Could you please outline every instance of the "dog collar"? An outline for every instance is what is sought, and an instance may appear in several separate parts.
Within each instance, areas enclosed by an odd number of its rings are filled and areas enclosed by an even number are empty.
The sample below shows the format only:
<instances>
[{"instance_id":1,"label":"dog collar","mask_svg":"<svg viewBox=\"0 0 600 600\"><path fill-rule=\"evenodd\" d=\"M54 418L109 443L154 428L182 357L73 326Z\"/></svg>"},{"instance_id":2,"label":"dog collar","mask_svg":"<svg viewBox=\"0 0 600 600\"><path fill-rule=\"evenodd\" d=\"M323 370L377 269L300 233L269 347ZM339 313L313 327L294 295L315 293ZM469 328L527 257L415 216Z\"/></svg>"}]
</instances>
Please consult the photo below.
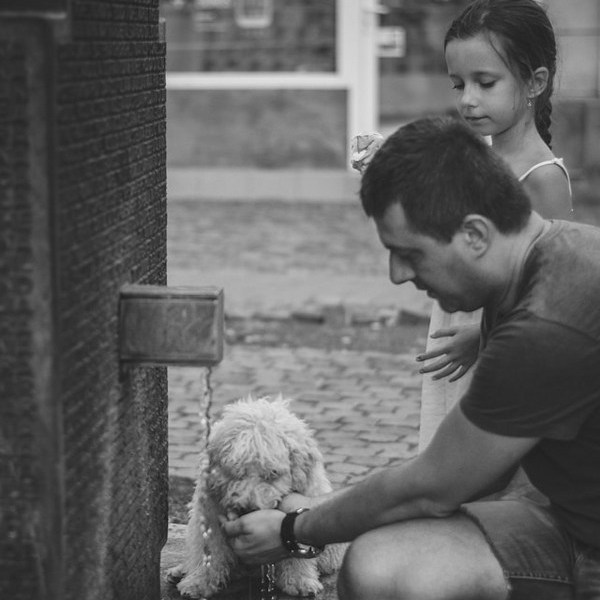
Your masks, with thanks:
<instances>
[{"instance_id":1,"label":"dog collar","mask_svg":"<svg viewBox=\"0 0 600 600\"><path fill-rule=\"evenodd\" d=\"M308 508L300 508L295 511L286 514L281 524L280 535L282 543L292 558L304 558L308 559L316 557L323 551L324 547L310 545L300 543L296 538L294 532L294 524L298 515L309 510Z\"/></svg>"}]
</instances>

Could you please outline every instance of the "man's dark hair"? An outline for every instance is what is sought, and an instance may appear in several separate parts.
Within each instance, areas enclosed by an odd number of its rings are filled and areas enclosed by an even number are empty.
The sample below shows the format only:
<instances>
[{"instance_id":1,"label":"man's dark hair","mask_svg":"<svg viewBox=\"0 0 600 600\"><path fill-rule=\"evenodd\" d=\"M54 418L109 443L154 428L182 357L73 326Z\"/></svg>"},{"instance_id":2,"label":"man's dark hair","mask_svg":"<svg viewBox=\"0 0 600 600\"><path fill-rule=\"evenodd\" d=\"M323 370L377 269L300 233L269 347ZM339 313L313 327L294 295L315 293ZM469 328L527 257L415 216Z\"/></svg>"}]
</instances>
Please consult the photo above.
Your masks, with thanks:
<instances>
[{"instance_id":1,"label":"man's dark hair","mask_svg":"<svg viewBox=\"0 0 600 600\"><path fill-rule=\"evenodd\" d=\"M482 138L456 119L437 117L417 120L400 128L390 136L376 153L363 176L360 193L363 209L368 216L378 219L382 217L389 206L397 202L401 205L408 222L416 231L449 243L467 214L475 213L489 218L502 233L518 232L523 228L531 212L531 204L520 183L503 160L495 154Z\"/></svg>"}]
</instances>

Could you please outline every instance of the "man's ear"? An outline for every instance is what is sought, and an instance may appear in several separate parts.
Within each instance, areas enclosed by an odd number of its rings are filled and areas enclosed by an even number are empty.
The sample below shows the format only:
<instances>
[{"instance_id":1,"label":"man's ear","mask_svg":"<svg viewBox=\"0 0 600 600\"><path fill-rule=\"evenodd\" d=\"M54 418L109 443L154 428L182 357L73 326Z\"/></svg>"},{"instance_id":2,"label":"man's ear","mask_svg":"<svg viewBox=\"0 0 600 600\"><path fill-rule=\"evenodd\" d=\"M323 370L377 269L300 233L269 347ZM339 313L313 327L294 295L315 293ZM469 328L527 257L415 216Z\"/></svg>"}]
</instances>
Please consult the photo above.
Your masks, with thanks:
<instances>
[{"instance_id":1,"label":"man's ear","mask_svg":"<svg viewBox=\"0 0 600 600\"><path fill-rule=\"evenodd\" d=\"M494 232L494 228L490 220L483 216L476 214L470 214L465 216L460 230L466 246L477 256L483 256L487 251L491 243Z\"/></svg>"},{"instance_id":2,"label":"man's ear","mask_svg":"<svg viewBox=\"0 0 600 600\"><path fill-rule=\"evenodd\" d=\"M533 73L529 85L529 97L533 99L543 93L546 88L548 84L549 76L549 70L545 67L538 67Z\"/></svg>"}]
</instances>

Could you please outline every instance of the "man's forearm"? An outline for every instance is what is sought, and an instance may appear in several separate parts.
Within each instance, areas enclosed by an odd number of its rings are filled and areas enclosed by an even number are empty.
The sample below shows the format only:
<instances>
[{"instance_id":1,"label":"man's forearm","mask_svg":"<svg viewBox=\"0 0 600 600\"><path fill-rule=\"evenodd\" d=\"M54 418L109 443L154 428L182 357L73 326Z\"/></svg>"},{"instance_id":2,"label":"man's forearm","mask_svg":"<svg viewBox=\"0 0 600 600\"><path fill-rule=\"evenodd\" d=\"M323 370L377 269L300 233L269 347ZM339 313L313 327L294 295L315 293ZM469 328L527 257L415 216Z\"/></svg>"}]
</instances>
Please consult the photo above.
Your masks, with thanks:
<instances>
[{"instance_id":1,"label":"man's forearm","mask_svg":"<svg viewBox=\"0 0 600 600\"><path fill-rule=\"evenodd\" d=\"M298 517L295 533L299 541L316 545L353 540L364 532L389 524L409 519L447 516L455 512L462 503L489 489L491 485L510 469L528 451L537 443L537 439L508 437L486 432L478 428L465 418L459 406L453 409L443 421L427 449L421 454L398 467L386 469L372 475L358 484L320 500L318 505Z\"/></svg>"},{"instance_id":2,"label":"man's forearm","mask_svg":"<svg viewBox=\"0 0 600 600\"><path fill-rule=\"evenodd\" d=\"M311 510L299 516L296 521L295 533L299 541L316 545L324 545L330 543L351 541L364 532L383 525L407 519L422 517L446 516L454 511L457 506L450 506L435 500L434 486L430 486L423 478L412 478L416 470L412 460L399 467L390 469L374 474L355 486L334 492L311 501Z\"/></svg>"}]
</instances>

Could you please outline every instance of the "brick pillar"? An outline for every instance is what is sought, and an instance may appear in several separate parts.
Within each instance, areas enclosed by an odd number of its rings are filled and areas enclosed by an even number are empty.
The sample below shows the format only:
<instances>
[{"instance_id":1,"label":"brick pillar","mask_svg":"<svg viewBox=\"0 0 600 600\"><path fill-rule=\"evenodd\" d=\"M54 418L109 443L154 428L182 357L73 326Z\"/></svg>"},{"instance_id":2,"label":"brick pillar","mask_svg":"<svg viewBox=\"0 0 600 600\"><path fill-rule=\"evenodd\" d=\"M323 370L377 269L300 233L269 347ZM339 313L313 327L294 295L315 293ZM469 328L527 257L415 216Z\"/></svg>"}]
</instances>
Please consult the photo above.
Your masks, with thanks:
<instances>
[{"instance_id":1,"label":"brick pillar","mask_svg":"<svg viewBox=\"0 0 600 600\"><path fill-rule=\"evenodd\" d=\"M103 599L149 600L159 597L159 562L167 524L167 396L165 368L123 368L118 359L118 307L120 287L130 283L166 284L165 47L159 36L158 0L3 0L0 6L0 598L68 600Z\"/></svg>"}]
</instances>

